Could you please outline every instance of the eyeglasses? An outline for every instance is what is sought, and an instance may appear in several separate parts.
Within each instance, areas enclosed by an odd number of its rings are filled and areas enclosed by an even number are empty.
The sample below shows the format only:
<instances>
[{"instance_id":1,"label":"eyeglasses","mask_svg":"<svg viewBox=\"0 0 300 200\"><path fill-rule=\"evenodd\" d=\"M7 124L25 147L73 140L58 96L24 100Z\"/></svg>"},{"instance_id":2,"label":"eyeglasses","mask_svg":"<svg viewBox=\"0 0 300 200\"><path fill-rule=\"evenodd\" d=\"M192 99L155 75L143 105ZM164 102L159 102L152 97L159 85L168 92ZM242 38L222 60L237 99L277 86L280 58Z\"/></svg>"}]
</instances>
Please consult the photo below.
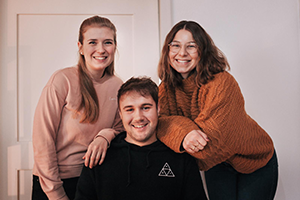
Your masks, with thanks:
<instances>
[{"instance_id":1,"label":"eyeglasses","mask_svg":"<svg viewBox=\"0 0 300 200\"><path fill-rule=\"evenodd\" d=\"M189 54L193 54L197 52L197 47L196 43L191 42L186 44L185 45L185 49ZM182 44L178 42L172 42L168 45L170 50L173 53L178 53L182 47Z\"/></svg>"}]
</instances>

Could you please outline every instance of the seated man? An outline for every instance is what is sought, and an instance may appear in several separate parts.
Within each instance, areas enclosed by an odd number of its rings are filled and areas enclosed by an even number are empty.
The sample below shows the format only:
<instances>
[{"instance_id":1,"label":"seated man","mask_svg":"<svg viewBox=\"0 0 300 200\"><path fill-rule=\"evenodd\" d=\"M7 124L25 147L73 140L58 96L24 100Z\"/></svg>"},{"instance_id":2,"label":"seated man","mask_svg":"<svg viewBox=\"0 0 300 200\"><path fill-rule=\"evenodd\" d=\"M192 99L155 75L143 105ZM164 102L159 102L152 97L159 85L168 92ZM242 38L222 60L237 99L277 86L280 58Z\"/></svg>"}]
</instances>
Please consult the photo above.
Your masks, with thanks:
<instances>
[{"instance_id":1,"label":"seated man","mask_svg":"<svg viewBox=\"0 0 300 200\"><path fill-rule=\"evenodd\" d=\"M102 165L98 165L92 169L84 167L78 182L76 196L75 200L153 200L206 200L206 198L197 164L194 159L186 153L180 154L175 153L158 140L156 136L156 129L158 122L158 114L159 110L158 101L158 89L156 84L148 78L131 78L121 86L118 92L118 101L119 111L126 132L121 133L113 140Z\"/></svg>"}]
</instances>

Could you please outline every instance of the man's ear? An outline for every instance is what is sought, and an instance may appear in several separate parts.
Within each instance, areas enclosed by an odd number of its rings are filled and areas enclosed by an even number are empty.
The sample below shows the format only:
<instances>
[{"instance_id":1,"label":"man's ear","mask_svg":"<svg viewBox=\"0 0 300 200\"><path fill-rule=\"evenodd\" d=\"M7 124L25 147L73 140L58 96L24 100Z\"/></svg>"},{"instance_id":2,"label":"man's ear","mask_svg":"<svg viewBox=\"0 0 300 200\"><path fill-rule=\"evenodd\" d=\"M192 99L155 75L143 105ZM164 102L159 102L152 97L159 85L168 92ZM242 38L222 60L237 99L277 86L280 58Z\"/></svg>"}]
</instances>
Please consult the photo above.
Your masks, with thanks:
<instances>
[{"instance_id":1,"label":"man's ear","mask_svg":"<svg viewBox=\"0 0 300 200\"><path fill-rule=\"evenodd\" d=\"M157 112L159 117L160 108L160 104L158 102L157 108Z\"/></svg>"},{"instance_id":2,"label":"man's ear","mask_svg":"<svg viewBox=\"0 0 300 200\"><path fill-rule=\"evenodd\" d=\"M119 115L122 121L122 115L120 109L118 108Z\"/></svg>"}]
</instances>

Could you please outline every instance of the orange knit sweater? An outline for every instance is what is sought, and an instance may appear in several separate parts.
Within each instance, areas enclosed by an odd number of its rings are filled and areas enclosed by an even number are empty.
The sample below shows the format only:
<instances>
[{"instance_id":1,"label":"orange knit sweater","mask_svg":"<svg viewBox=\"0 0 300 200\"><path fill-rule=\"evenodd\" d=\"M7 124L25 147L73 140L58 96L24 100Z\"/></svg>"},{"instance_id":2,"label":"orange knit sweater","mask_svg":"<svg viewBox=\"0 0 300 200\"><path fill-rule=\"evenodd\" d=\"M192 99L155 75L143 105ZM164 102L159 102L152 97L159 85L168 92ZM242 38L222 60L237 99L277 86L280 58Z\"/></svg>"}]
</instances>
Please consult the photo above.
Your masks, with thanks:
<instances>
[{"instance_id":1,"label":"orange knit sweater","mask_svg":"<svg viewBox=\"0 0 300 200\"><path fill-rule=\"evenodd\" d=\"M184 79L182 87L174 88L169 87L163 83L159 86L159 102L161 108L157 134L159 139L176 152L180 152L180 147L185 136L192 130L200 129L208 135L209 141L203 150L191 155L197 158L197 162L200 170L207 170L222 162L227 162L240 173L251 173L260 168L266 165L273 155L274 149L272 140L269 136L246 112L244 106L244 100L242 94L238 85L234 78L227 72L223 72L215 75L214 79L201 87L197 87L194 80L194 76Z\"/></svg>"}]
</instances>

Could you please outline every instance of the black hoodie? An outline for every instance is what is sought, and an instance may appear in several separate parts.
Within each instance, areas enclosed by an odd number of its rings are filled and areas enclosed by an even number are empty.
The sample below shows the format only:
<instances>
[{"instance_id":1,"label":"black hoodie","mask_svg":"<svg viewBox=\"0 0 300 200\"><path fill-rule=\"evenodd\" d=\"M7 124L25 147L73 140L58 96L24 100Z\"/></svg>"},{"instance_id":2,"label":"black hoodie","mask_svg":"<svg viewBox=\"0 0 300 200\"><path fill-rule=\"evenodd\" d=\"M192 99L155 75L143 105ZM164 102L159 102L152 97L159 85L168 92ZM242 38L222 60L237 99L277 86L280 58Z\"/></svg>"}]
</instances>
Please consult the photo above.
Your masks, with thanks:
<instances>
[{"instance_id":1,"label":"black hoodie","mask_svg":"<svg viewBox=\"0 0 300 200\"><path fill-rule=\"evenodd\" d=\"M129 143L124 140L127 133L123 132L116 137L112 142L110 148L108 149L104 163L91 169L84 167L79 180L75 200L165 200L206 200L201 178L196 162L191 156L185 153L181 154L175 153L158 140L152 144L142 147Z\"/></svg>"}]
</instances>

